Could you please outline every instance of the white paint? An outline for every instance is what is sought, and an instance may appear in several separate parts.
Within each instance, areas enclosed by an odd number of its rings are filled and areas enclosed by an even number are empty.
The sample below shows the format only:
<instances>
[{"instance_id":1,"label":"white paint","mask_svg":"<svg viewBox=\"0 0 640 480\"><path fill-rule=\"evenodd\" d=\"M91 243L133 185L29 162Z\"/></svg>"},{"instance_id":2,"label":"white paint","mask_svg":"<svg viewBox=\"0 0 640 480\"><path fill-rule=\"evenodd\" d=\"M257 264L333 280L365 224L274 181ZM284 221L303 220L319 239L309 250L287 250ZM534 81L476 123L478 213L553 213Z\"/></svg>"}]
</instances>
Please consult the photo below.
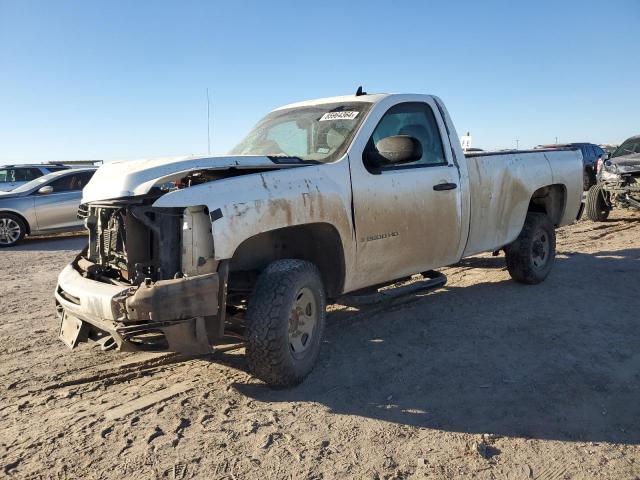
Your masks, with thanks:
<instances>
[{"instance_id":1,"label":"white paint","mask_svg":"<svg viewBox=\"0 0 640 480\"><path fill-rule=\"evenodd\" d=\"M448 113L438 97L409 94L385 94L326 98L285 106L280 109L339 102L371 102L371 106L345 156L332 163L289 168L274 164L268 157L190 157L107 164L102 166L84 191L83 202L145 194L155 185L180 178L191 170L264 167L271 170L222 179L170 192L159 198L153 206L184 208L206 206L211 213L219 208L223 216L212 223L212 235L216 261L231 258L240 244L254 235L283 227L321 222L332 225L340 236L345 258L345 292L409 274L454 263L464 255L499 248L515 238L523 225L529 199L536 189L551 184L563 184L567 191L567 202L561 224L572 223L580 203L582 171L581 160L575 152L544 152L489 155L467 159ZM402 102L425 102L433 108L444 145L447 165L440 167L390 171L374 176L362 164L362 152L375 126L389 108ZM454 190L434 192L432 186L444 182L457 184ZM193 219L187 219L186 241L193 249ZM185 253L192 265L198 256L191 251ZM354 232L352 218L352 200L356 228Z\"/></svg>"},{"instance_id":2,"label":"white paint","mask_svg":"<svg viewBox=\"0 0 640 480\"><path fill-rule=\"evenodd\" d=\"M153 186L181 178L188 172L201 169L224 170L232 167L240 169L247 168L283 168L271 161L268 157L260 156L235 156L213 157L182 156L114 162L108 163L101 166L83 191L82 203L147 194Z\"/></svg>"}]
</instances>

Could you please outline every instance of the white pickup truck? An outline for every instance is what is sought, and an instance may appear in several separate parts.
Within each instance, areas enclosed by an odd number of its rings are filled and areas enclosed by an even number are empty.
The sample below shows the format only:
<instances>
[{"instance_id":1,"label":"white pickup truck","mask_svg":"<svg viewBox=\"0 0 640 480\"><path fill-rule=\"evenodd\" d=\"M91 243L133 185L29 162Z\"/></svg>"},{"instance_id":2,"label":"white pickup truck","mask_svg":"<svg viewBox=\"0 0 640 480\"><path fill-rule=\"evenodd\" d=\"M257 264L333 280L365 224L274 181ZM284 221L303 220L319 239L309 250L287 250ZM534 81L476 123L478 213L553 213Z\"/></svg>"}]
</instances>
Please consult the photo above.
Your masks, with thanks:
<instances>
[{"instance_id":1,"label":"white pickup truck","mask_svg":"<svg viewBox=\"0 0 640 480\"><path fill-rule=\"evenodd\" d=\"M320 352L327 302L349 293L367 291L409 276L458 262L462 258L482 252L504 250L508 270L515 281L535 284L546 278L555 259L555 228L575 221L581 207L582 161L579 150L515 151L464 156L452 121L439 97L413 94L359 94L301 102L276 109L267 115L227 157L193 157L108 163L101 167L84 190L80 211L89 232L88 246L60 274L55 296L61 324L60 337L71 348L86 340L98 341L104 349L137 350L165 350L192 353L210 352L213 344L232 329L243 329L248 366L254 375L275 386L299 383L311 370Z\"/></svg>"}]
</instances>

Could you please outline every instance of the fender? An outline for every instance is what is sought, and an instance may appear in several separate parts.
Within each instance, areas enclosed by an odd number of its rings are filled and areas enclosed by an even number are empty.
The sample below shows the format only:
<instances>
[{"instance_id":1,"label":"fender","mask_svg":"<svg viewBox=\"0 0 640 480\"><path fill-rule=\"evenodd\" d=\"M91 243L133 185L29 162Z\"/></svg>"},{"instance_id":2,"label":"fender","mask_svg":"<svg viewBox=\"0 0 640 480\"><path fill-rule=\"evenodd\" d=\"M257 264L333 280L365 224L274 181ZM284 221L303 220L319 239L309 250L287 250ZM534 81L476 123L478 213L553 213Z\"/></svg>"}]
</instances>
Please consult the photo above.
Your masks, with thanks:
<instances>
[{"instance_id":1,"label":"fender","mask_svg":"<svg viewBox=\"0 0 640 480\"><path fill-rule=\"evenodd\" d=\"M214 181L168 193L158 199L152 206L163 208L182 208L205 205L210 213L216 260L230 259L237 247L245 240L260 233L285 227L323 222L333 225L340 235L345 256L345 263L349 266L354 246L351 225L351 195L349 183L348 161L346 157L333 163L256 173Z\"/></svg>"}]
</instances>

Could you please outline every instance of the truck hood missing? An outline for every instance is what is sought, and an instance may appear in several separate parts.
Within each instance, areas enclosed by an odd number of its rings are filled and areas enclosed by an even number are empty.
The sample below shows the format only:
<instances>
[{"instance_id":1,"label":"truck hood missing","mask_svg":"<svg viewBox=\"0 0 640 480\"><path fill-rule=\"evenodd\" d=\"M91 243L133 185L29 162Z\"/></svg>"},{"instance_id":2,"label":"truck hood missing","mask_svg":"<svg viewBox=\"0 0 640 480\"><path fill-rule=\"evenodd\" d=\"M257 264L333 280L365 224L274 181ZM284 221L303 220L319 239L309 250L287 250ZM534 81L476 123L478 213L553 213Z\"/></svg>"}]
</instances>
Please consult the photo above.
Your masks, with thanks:
<instances>
[{"instance_id":1,"label":"truck hood missing","mask_svg":"<svg viewBox=\"0 0 640 480\"><path fill-rule=\"evenodd\" d=\"M248 170L248 172L262 171L303 166L307 164L298 159L286 157L248 156L232 156L210 157L183 156L178 157L147 159L113 162L105 164L100 167L83 191L82 203L145 195L154 187L178 180L190 172L201 170L215 171L232 170Z\"/></svg>"}]
</instances>

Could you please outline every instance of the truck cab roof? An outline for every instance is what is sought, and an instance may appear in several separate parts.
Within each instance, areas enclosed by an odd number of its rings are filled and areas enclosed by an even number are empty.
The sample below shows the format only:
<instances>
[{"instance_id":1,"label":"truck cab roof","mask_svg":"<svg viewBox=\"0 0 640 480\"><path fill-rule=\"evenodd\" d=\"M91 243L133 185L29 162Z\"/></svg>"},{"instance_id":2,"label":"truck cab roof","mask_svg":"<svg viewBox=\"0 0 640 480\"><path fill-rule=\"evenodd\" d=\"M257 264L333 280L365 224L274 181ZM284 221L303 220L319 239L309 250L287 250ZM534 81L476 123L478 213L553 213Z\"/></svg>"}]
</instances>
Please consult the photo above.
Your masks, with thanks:
<instances>
[{"instance_id":1,"label":"truck cab roof","mask_svg":"<svg viewBox=\"0 0 640 480\"><path fill-rule=\"evenodd\" d=\"M411 97L415 99L420 97L423 98L433 98L433 95L417 94L382 93L368 94L365 94L358 95L351 95L328 97L321 98L297 102L289 104L277 108L272 111L283 110L293 108L325 104L330 103L356 102L371 103L377 103L386 98L393 97L401 97L406 98Z\"/></svg>"}]
</instances>

